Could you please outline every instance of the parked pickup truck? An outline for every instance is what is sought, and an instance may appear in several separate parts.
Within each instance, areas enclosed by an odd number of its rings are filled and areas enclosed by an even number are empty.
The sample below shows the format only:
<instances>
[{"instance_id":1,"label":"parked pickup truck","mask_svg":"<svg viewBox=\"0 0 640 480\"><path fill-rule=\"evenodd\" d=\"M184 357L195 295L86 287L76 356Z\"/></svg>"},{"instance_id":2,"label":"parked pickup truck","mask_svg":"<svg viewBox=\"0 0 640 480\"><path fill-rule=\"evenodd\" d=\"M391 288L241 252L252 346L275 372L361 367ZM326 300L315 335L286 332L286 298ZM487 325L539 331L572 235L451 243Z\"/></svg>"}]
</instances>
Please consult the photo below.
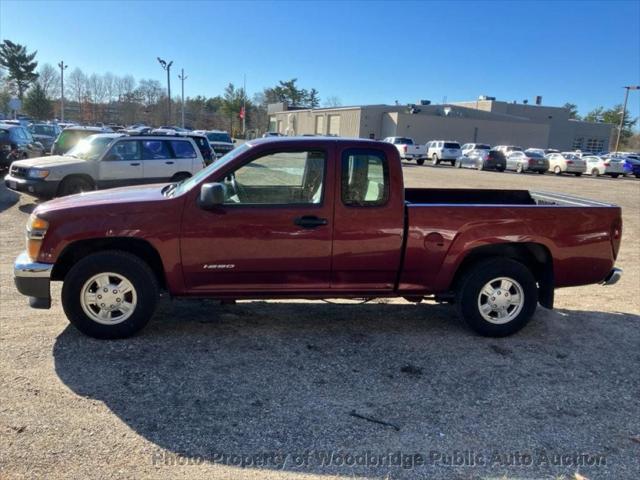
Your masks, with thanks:
<instances>
[{"instance_id":1,"label":"parked pickup truck","mask_svg":"<svg viewBox=\"0 0 640 480\"><path fill-rule=\"evenodd\" d=\"M486 336L505 336L523 328L539 304L552 309L555 288L597 283L614 284L622 274L614 265L620 246L622 224L620 207L558 194L510 190L404 188L400 158L394 145L376 141L318 137L251 140L182 182L120 188L79 194L44 202L34 210L27 223L27 249L14 263L17 290L30 298L31 307L50 308L50 281L62 281L62 305L70 322L87 335L100 338L128 337L142 328L153 315L160 289L175 297L209 297L218 299L403 297L416 303L426 297L455 304L460 314L475 331Z\"/></svg>"},{"instance_id":2,"label":"parked pickup truck","mask_svg":"<svg viewBox=\"0 0 640 480\"><path fill-rule=\"evenodd\" d=\"M416 160L418 165L423 165L427 157L427 150L425 145L417 145L412 138L404 137L387 137L382 141L395 145L398 151L401 160Z\"/></svg>"}]
</instances>

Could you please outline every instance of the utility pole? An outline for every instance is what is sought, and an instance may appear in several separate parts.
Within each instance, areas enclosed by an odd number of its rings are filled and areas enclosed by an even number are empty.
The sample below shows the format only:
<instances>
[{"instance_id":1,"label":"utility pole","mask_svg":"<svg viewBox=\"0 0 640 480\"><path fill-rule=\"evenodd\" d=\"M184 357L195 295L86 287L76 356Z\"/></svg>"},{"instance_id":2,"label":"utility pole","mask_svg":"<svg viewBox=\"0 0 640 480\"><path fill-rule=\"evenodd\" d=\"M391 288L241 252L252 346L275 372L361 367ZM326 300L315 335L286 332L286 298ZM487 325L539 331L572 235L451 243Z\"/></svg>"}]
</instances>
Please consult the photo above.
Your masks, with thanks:
<instances>
[{"instance_id":1,"label":"utility pole","mask_svg":"<svg viewBox=\"0 0 640 480\"><path fill-rule=\"evenodd\" d=\"M616 153L618 151L621 134L624 125L624 121L626 116L626 108L628 99L629 91L632 90L640 90L640 86L625 86L625 94L622 115L619 124L615 149Z\"/></svg>"},{"instance_id":2,"label":"utility pole","mask_svg":"<svg viewBox=\"0 0 640 480\"><path fill-rule=\"evenodd\" d=\"M169 61L168 63L164 60L157 56L157 58L162 67L167 73L167 92L168 90L167 109L168 115L167 122L167 126L170 126L171 122L171 100L170 77L170 71L173 61Z\"/></svg>"},{"instance_id":3,"label":"utility pole","mask_svg":"<svg viewBox=\"0 0 640 480\"><path fill-rule=\"evenodd\" d=\"M184 88L184 81L189 77L184 75L184 69L181 69L181 74L177 76L181 81L181 87L182 91L181 92L182 102L181 123L181 127L185 129L185 109Z\"/></svg>"},{"instance_id":4,"label":"utility pole","mask_svg":"<svg viewBox=\"0 0 640 480\"><path fill-rule=\"evenodd\" d=\"M243 136L246 140L246 95L247 97L246 88L246 73L243 78L243 95L242 116L242 130Z\"/></svg>"},{"instance_id":5,"label":"utility pole","mask_svg":"<svg viewBox=\"0 0 640 480\"><path fill-rule=\"evenodd\" d=\"M64 64L64 61L61 61L58 63L61 73L61 122L64 122L64 71L69 66Z\"/></svg>"}]
</instances>

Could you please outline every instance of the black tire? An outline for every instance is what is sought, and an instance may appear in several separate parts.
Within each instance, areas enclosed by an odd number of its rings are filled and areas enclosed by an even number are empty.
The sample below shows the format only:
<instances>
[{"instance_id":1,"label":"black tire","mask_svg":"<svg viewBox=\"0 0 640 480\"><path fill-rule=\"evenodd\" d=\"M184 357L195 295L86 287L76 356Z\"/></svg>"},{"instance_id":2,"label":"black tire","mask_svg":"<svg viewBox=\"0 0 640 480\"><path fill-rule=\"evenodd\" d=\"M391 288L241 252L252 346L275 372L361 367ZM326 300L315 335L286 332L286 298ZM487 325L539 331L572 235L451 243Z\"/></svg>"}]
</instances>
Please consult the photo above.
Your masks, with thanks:
<instances>
[{"instance_id":1,"label":"black tire","mask_svg":"<svg viewBox=\"0 0 640 480\"><path fill-rule=\"evenodd\" d=\"M112 250L93 254L85 257L74 265L65 277L62 290L62 303L64 311L71 324L86 335L100 339L114 339L130 337L143 328L148 322L154 313L158 298L158 284L154 274L148 265L137 256L122 251ZM109 325L103 324L93 319L84 311L81 301L84 284L94 276L104 272L114 273L126 278L134 287L137 300L133 313L122 322Z\"/></svg>"},{"instance_id":2,"label":"black tire","mask_svg":"<svg viewBox=\"0 0 640 480\"><path fill-rule=\"evenodd\" d=\"M581 177L582 175L582 173L580 172L578 172L576 173L575 174L576 177Z\"/></svg>"},{"instance_id":3,"label":"black tire","mask_svg":"<svg viewBox=\"0 0 640 480\"><path fill-rule=\"evenodd\" d=\"M455 164L455 160L451 160L450 162L451 166L454 166Z\"/></svg>"},{"instance_id":4,"label":"black tire","mask_svg":"<svg viewBox=\"0 0 640 480\"><path fill-rule=\"evenodd\" d=\"M71 195L94 190L93 184L88 180L82 177L69 177L71 178L64 179L59 186L57 196L64 196Z\"/></svg>"},{"instance_id":5,"label":"black tire","mask_svg":"<svg viewBox=\"0 0 640 480\"><path fill-rule=\"evenodd\" d=\"M497 171L502 173L503 171L504 173L505 169L503 166L502 168L498 168Z\"/></svg>"},{"instance_id":6,"label":"black tire","mask_svg":"<svg viewBox=\"0 0 640 480\"><path fill-rule=\"evenodd\" d=\"M544 173L545 175L545 171L541 170L539 170L538 173L543 175Z\"/></svg>"},{"instance_id":7,"label":"black tire","mask_svg":"<svg viewBox=\"0 0 640 480\"><path fill-rule=\"evenodd\" d=\"M171 178L171 182L179 182L186 179L191 177L191 174L190 174L186 172L178 172Z\"/></svg>"},{"instance_id":8,"label":"black tire","mask_svg":"<svg viewBox=\"0 0 640 480\"><path fill-rule=\"evenodd\" d=\"M420 158L416 160L417 164L421 166L424 165L425 161L425 159L424 158Z\"/></svg>"},{"instance_id":9,"label":"black tire","mask_svg":"<svg viewBox=\"0 0 640 480\"><path fill-rule=\"evenodd\" d=\"M555 175L560 176L562 173L561 167L557 166L553 168L555 169L553 170Z\"/></svg>"},{"instance_id":10,"label":"black tire","mask_svg":"<svg viewBox=\"0 0 640 480\"><path fill-rule=\"evenodd\" d=\"M529 269L521 263L514 260L502 258L492 258L479 262L460 280L456 293L456 305L459 315L474 331L483 336L498 337L510 335L522 329L527 323L535 311L538 300L538 292L535 278ZM479 305L482 290L491 280L506 277L517 282L521 288L524 300L518 313L512 319L505 323L493 323L482 316ZM505 291L499 294L504 295Z\"/></svg>"},{"instance_id":11,"label":"black tire","mask_svg":"<svg viewBox=\"0 0 640 480\"><path fill-rule=\"evenodd\" d=\"M594 177L598 177L599 175L599 170L597 168L593 168L591 172L591 176Z\"/></svg>"},{"instance_id":12,"label":"black tire","mask_svg":"<svg viewBox=\"0 0 640 480\"><path fill-rule=\"evenodd\" d=\"M616 177L617 179L619 175L620 174L615 173L611 174L611 177L615 179Z\"/></svg>"},{"instance_id":13,"label":"black tire","mask_svg":"<svg viewBox=\"0 0 640 480\"><path fill-rule=\"evenodd\" d=\"M635 174L635 177L639 179L640 179L640 174Z\"/></svg>"}]
</instances>

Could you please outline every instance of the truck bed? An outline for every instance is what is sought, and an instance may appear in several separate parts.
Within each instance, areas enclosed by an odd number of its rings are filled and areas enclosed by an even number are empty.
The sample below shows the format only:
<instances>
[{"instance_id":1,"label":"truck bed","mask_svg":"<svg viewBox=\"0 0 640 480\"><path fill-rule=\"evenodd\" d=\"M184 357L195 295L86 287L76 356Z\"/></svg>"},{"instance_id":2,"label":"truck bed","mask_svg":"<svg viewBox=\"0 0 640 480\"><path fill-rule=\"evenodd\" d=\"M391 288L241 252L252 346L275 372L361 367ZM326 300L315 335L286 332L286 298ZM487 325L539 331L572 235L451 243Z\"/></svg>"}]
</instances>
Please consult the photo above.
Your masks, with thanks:
<instances>
[{"instance_id":1,"label":"truck bed","mask_svg":"<svg viewBox=\"0 0 640 480\"><path fill-rule=\"evenodd\" d=\"M559 206L582 207L609 207L614 206L609 204L562 194L545 192L530 192L526 190L476 189L406 188L405 193L405 202L409 205L473 205L477 206L490 205L517 206Z\"/></svg>"}]
</instances>

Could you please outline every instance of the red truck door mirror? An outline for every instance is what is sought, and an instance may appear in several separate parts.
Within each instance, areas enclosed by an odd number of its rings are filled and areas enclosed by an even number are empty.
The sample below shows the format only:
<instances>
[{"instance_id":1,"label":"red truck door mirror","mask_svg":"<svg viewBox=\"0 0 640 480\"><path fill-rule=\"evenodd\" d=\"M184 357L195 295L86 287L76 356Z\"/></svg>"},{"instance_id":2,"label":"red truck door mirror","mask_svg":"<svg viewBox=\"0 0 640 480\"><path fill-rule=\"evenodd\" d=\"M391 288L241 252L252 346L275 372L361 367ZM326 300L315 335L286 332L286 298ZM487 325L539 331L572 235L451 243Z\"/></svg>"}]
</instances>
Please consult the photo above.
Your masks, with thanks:
<instances>
[{"instance_id":1,"label":"red truck door mirror","mask_svg":"<svg viewBox=\"0 0 640 480\"><path fill-rule=\"evenodd\" d=\"M198 201L200 208L207 209L212 209L224 203L226 190L224 185L221 183L206 183L201 186L200 195Z\"/></svg>"}]
</instances>

